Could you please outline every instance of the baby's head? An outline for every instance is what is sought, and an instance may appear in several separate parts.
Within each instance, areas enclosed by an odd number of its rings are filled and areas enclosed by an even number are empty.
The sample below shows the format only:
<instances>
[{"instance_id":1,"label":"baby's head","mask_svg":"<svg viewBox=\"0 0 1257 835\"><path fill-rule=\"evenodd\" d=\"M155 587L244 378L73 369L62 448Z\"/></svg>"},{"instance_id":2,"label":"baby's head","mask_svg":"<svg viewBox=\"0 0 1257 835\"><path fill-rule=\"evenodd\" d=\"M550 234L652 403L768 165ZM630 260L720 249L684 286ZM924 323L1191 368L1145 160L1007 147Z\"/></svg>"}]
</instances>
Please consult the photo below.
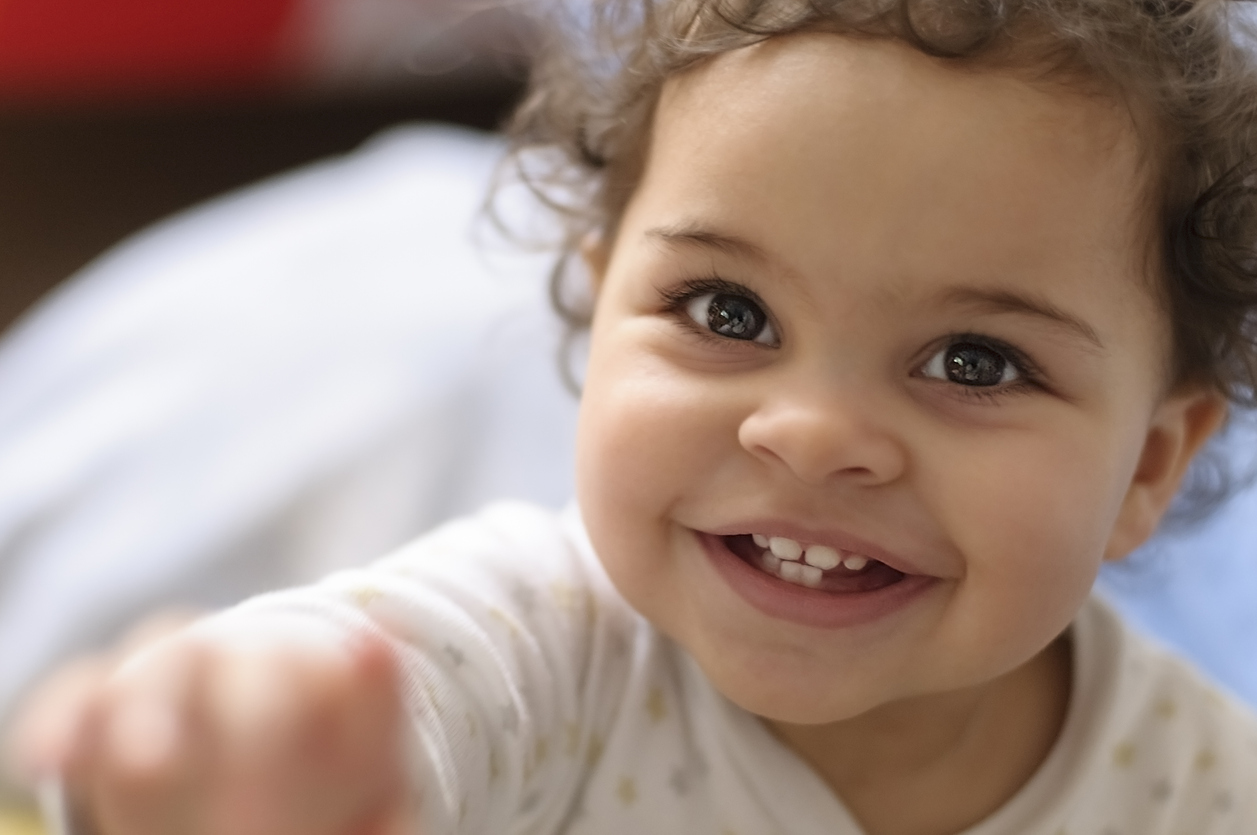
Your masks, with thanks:
<instances>
[{"instance_id":1,"label":"baby's head","mask_svg":"<svg viewBox=\"0 0 1257 835\"><path fill-rule=\"evenodd\" d=\"M1130 111L1143 157L1150 277L1156 281L1174 328L1173 378L1207 383L1238 403L1257 406L1253 333L1244 320L1257 299L1257 266L1251 260L1257 222L1257 14L1234 0L1136 0L1126 3L1065 0L582 0L555 30L534 76L531 93L510 125L519 152L528 159L529 180L563 216L566 249L574 254L592 238L610 241L644 171L656 107L668 80L720 55L785 33L823 31L898 41L972 71L1002 71L1025 80L1104 98ZM560 311L577 329L588 325L589 311L555 287ZM530 153L538 148L558 152L540 158Z\"/></svg>"},{"instance_id":2,"label":"baby's head","mask_svg":"<svg viewBox=\"0 0 1257 835\"><path fill-rule=\"evenodd\" d=\"M593 4L616 43L577 67L570 52L545 62L515 128L524 141L563 150L560 187L571 206L571 244L582 243L598 288L578 450L579 499L591 538L611 577L632 605L689 651L725 695L763 716L790 722L838 721L902 700L983 686L1032 666L1077 613L1103 560L1122 558L1154 531L1193 455L1224 418L1226 401L1251 399L1257 359L1250 322L1257 299L1257 210L1248 157L1257 145L1257 75L1228 23L1232 3L1159 0L976 2L676 0Z\"/></svg>"}]
</instances>

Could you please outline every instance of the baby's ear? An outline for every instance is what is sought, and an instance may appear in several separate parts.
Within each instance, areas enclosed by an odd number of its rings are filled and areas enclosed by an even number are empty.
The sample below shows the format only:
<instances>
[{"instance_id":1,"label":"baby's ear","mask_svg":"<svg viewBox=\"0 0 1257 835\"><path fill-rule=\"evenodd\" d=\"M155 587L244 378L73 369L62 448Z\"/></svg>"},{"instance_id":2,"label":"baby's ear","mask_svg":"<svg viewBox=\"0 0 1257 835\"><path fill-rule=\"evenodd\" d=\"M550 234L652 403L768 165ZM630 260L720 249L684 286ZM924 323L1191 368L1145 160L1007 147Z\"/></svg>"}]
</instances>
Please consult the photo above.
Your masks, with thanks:
<instances>
[{"instance_id":1,"label":"baby's ear","mask_svg":"<svg viewBox=\"0 0 1257 835\"><path fill-rule=\"evenodd\" d=\"M1168 396L1158 407L1151 421L1137 468L1105 551L1105 560L1121 560L1152 535L1173 498L1190 462L1206 441L1223 423L1227 414L1227 401L1219 394L1209 390L1196 389Z\"/></svg>"},{"instance_id":2,"label":"baby's ear","mask_svg":"<svg viewBox=\"0 0 1257 835\"><path fill-rule=\"evenodd\" d=\"M592 282L595 295L600 292L604 280L610 257L610 246L605 237L597 233L590 233L582 241L580 249L582 258L588 270Z\"/></svg>"}]
</instances>

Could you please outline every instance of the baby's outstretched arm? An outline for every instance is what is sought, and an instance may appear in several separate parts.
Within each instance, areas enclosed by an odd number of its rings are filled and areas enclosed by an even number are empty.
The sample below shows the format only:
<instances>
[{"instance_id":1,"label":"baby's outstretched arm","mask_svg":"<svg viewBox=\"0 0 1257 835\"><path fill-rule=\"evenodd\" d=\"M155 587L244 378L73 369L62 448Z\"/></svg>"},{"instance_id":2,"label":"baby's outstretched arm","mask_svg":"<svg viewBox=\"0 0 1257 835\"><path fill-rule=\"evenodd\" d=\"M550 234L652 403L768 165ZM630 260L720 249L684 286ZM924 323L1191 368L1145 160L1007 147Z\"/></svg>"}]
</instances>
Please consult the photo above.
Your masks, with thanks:
<instances>
[{"instance_id":1,"label":"baby's outstretched arm","mask_svg":"<svg viewBox=\"0 0 1257 835\"><path fill-rule=\"evenodd\" d=\"M336 574L313 586L250 600L159 641L88 685L91 697L79 699L82 719L58 759L76 803L96 817L100 835L282 835L286 833L376 835L404 816L411 796L417 809L407 832L501 835L506 832L559 831L578 809L590 763L599 761L625 700L641 701L645 679L629 688L640 622L617 597L561 516L524 505L503 504L445 526L365 569ZM56 749L57 721L39 746Z\"/></svg>"},{"instance_id":2,"label":"baby's outstretched arm","mask_svg":"<svg viewBox=\"0 0 1257 835\"><path fill-rule=\"evenodd\" d=\"M93 835L388 835L414 832L403 753L404 725L394 659L382 639L365 637L336 641L299 641L287 635L236 637L189 629L162 639L122 661L85 694L57 762L78 815L89 821Z\"/></svg>"}]
</instances>

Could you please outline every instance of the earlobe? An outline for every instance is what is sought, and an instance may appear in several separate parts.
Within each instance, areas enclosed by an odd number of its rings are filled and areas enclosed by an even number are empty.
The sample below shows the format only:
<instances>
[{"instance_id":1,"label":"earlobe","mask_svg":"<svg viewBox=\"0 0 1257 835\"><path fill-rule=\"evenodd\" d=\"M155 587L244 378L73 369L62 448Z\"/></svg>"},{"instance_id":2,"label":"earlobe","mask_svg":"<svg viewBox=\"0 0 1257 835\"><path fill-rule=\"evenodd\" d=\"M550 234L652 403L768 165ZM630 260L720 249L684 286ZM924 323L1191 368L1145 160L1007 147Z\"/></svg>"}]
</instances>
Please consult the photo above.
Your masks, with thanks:
<instances>
[{"instance_id":1,"label":"earlobe","mask_svg":"<svg viewBox=\"0 0 1257 835\"><path fill-rule=\"evenodd\" d=\"M1191 461L1204 444L1224 422L1227 414L1227 402L1221 395L1212 391L1197 390L1168 397L1158 408L1150 424L1141 455L1118 518L1105 550L1104 558L1111 561L1122 559L1152 535L1170 504Z\"/></svg>"}]
</instances>

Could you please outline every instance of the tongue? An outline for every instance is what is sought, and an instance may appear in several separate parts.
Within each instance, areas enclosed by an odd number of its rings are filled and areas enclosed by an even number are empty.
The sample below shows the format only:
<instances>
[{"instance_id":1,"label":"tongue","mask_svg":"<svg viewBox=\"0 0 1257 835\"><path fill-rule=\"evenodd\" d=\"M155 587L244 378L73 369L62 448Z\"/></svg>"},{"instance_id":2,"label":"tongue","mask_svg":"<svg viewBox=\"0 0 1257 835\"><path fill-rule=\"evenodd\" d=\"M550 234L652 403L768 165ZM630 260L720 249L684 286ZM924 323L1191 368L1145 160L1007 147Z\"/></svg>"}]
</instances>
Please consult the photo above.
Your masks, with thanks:
<instances>
[{"instance_id":1,"label":"tongue","mask_svg":"<svg viewBox=\"0 0 1257 835\"><path fill-rule=\"evenodd\" d=\"M819 590L836 593L852 593L876 591L899 582L906 576L877 560L870 560L866 567L857 572L852 572L839 568L824 572Z\"/></svg>"}]
</instances>

